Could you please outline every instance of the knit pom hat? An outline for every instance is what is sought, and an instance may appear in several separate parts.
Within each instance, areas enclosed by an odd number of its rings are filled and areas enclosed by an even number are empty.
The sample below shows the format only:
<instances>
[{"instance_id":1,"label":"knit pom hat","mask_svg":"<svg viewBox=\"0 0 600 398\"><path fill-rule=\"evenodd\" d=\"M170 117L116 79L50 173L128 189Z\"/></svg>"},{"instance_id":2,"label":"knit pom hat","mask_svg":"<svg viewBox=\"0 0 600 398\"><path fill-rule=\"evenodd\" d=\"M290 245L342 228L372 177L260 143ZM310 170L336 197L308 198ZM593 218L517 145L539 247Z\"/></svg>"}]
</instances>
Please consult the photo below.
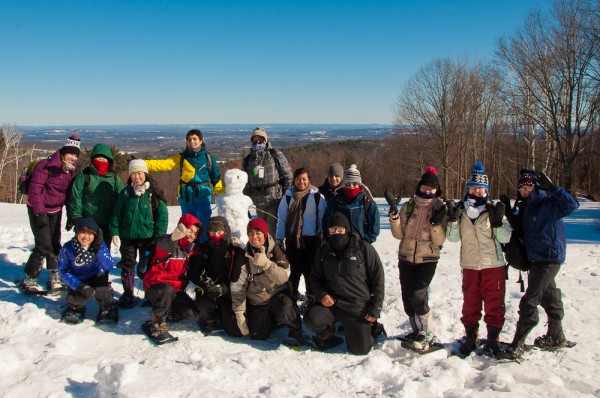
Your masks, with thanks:
<instances>
[{"instance_id":1,"label":"knit pom hat","mask_svg":"<svg viewBox=\"0 0 600 398\"><path fill-rule=\"evenodd\" d=\"M438 190L440 189L440 182L437 173L436 169L432 166L428 167L418 183L417 188L418 189L423 185L434 188Z\"/></svg>"},{"instance_id":2,"label":"knit pom hat","mask_svg":"<svg viewBox=\"0 0 600 398\"><path fill-rule=\"evenodd\" d=\"M267 238L268 234L268 227L266 221L261 218L256 217L258 218L253 218L248 224L247 228L247 232L249 232L253 229L261 231Z\"/></svg>"},{"instance_id":3,"label":"knit pom hat","mask_svg":"<svg viewBox=\"0 0 600 398\"><path fill-rule=\"evenodd\" d=\"M334 164L329 165L328 170L328 174L327 172L328 177L332 176L336 176L343 177L344 173L344 170L342 165L338 163L334 163Z\"/></svg>"},{"instance_id":4,"label":"knit pom hat","mask_svg":"<svg viewBox=\"0 0 600 398\"><path fill-rule=\"evenodd\" d=\"M130 176L133 173L138 172L142 172L148 174L148 169L144 160L142 159L134 159L129 162L129 172Z\"/></svg>"},{"instance_id":5,"label":"knit pom hat","mask_svg":"<svg viewBox=\"0 0 600 398\"><path fill-rule=\"evenodd\" d=\"M536 185L537 176L534 171L523 169L519 171L521 172L520 173L517 190L523 186L527 186L526 185L535 187Z\"/></svg>"},{"instance_id":6,"label":"knit pom hat","mask_svg":"<svg viewBox=\"0 0 600 398\"><path fill-rule=\"evenodd\" d=\"M265 141L265 144L268 140L267 139L267 134L263 127L256 127L253 131L253 132L251 136L250 141L252 141L253 137L258 136L263 137Z\"/></svg>"},{"instance_id":7,"label":"knit pom hat","mask_svg":"<svg viewBox=\"0 0 600 398\"><path fill-rule=\"evenodd\" d=\"M466 188L475 187L483 187L489 190L489 182L487 174L484 171L484 165L480 162L478 162L473 165L473 168L469 177L466 184Z\"/></svg>"},{"instance_id":8,"label":"knit pom hat","mask_svg":"<svg viewBox=\"0 0 600 398\"><path fill-rule=\"evenodd\" d=\"M351 184L349 183L361 184L362 182L361 175L357 168L355 164L352 164L344 173L343 178L344 184Z\"/></svg>"},{"instance_id":9,"label":"knit pom hat","mask_svg":"<svg viewBox=\"0 0 600 398\"><path fill-rule=\"evenodd\" d=\"M79 156L81 151L80 148L80 137L78 133L73 133L67 140L66 144L60 149L60 154L62 155L69 154L73 154L77 156Z\"/></svg>"}]
</instances>

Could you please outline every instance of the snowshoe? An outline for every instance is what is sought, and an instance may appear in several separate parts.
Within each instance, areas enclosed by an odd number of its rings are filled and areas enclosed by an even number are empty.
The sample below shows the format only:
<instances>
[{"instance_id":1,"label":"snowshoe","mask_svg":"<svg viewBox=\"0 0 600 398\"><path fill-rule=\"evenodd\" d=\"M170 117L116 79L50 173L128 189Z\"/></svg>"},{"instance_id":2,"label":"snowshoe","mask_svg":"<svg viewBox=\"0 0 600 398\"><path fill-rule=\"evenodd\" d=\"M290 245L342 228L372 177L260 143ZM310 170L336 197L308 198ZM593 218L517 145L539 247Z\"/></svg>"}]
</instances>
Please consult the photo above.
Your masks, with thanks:
<instances>
[{"instance_id":1,"label":"snowshoe","mask_svg":"<svg viewBox=\"0 0 600 398\"><path fill-rule=\"evenodd\" d=\"M63 284L62 283L58 274L59 273L55 271L51 271L50 274L49 278L47 282L47 291L52 294L58 293L64 290Z\"/></svg>"},{"instance_id":2,"label":"snowshoe","mask_svg":"<svg viewBox=\"0 0 600 398\"><path fill-rule=\"evenodd\" d=\"M121 296L118 301L118 306L121 308L125 309L129 309L134 307L138 304L139 300L137 297L136 297L131 293L126 292L121 295Z\"/></svg>"},{"instance_id":3,"label":"snowshoe","mask_svg":"<svg viewBox=\"0 0 600 398\"><path fill-rule=\"evenodd\" d=\"M171 335L168 331L166 323L161 324L155 323L148 321L142 325L141 329L151 342L156 345L160 345L176 341L179 339Z\"/></svg>"},{"instance_id":4,"label":"snowshoe","mask_svg":"<svg viewBox=\"0 0 600 398\"><path fill-rule=\"evenodd\" d=\"M100 310L96 319L96 324L104 324L115 323L115 324L119 322L119 316L117 306L114 302L109 309Z\"/></svg>"},{"instance_id":5,"label":"snowshoe","mask_svg":"<svg viewBox=\"0 0 600 398\"><path fill-rule=\"evenodd\" d=\"M317 336L312 336L312 342L314 343L315 349L321 351L325 351L341 344L345 341L343 338L333 335L332 335L325 339L322 339Z\"/></svg>"},{"instance_id":6,"label":"snowshoe","mask_svg":"<svg viewBox=\"0 0 600 398\"><path fill-rule=\"evenodd\" d=\"M206 336L207 336L218 330L222 330L223 328L220 322L219 321L215 321L209 322L198 321L199 327L200 327L200 331Z\"/></svg>"},{"instance_id":7,"label":"snowshoe","mask_svg":"<svg viewBox=\"0 0 600 398\"><path fill-rule=\"evenodd\" d=\"M82 322L85 316L85 311L86 307L84 306L77 308L68 306L63 313L60 321L69 324L78 324Z\"/></svg>"},{"instance_id":8,"label":"snowshoe","mask_svg":"<svg viewBox=\"0 0 600 398\"><path fill-rule=\"evenodd\" d=\"M394 338L400 341L403 348L411 350L421 355L423 355L438 351L444 348L444 344L438 341L438 339L434 337L428 341L426 333L420 334L422 333L417 334L417 333L412 332L405 336L399 336Z\"/></svg>"},{"instance_id":9,"label":"snowshoe","mask_svg":"<svg viewBox=\"0 0 600 398\"><path fill-rule=\"evenodd\" d=\"M287 337L281 341L281 344L285 346L294 351L302 351L315 350L317 349L315 344L307 335L303 335L299 338L295 337Z\"/></svg>"},{"instance_id":10,"label":"snowshoe","mask_svg":"<svg viewBox=\"0 0 600 398\"><path fill-rule=\"evenodd\" d=\"M33 278L27 275L26 278L22 280L14 280L14 283L20 291L24 294L29 295L33 295L46 296L48 293L48 291L43 289L38 283L36 278Z\"/></svg>"},{"instance_id":11,"label":"snowshoe","mask_svg":"<svg viewBox=\"0 0 600 398\"><path fill-rule=\"evenodd\" d=\"M537 337L534 341L534 345L535 347L545 351L553 351L557 349L564 348L569 348L573 347L578 343L570 341L567 341L563 334L560 338L556 339L551 336L544 335Z\"/></svg>"}]
</instances>

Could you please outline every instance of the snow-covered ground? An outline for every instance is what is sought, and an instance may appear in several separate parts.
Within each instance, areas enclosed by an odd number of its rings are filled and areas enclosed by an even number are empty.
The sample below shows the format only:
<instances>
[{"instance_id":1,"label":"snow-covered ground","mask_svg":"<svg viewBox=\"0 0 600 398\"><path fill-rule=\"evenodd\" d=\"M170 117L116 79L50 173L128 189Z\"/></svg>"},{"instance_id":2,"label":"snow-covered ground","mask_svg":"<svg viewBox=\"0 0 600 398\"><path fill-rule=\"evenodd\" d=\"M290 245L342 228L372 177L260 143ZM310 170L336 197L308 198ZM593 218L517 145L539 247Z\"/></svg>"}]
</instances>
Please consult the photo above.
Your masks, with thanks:
<instances>
[{"instance_id":1,"label":"snow-covered ground","mask_svg":"<svg viewBox=\"0 0 600 398\"><path fill-rule=\"evenodd\" d=\"M288 331L278 329L269 340L262 342L231 338L219 335L203 336L194 322L185 321L170 327L180 342L155 348L140 332L138 326L150 317L150 308L138 307L120 312L121 322L114 327L94 325L98 305L92 300L88 303L87 318L81 325L72 326L58 322L65 296L29 297L18 293L12 281L23 276L23 269L33 242L24 205L0 204L0 373L0 397L118 396L129 397L297 397L395 396L400 397L497 397L567 397L600 396L600 323L598 313L600 302L600 230L600 203L582 202L581 208L566 220L569 242L566 261L557 278L565 305L564 327L568 338L579 343L575 348L554 352L531 351L522 363L499 363L484 357L471 356L463 360L443 350L421 357L402 348L399 342L391 339L381 342L366 356L349 355L341 347L330 352L295 352L277 343ZM446 242L430 294L438 338L447 342L462 336L463 330L459 320L462 302L458 244ZM386 276L386 296L381 320L390 335L408 333L409 325L402 309L396 255L398 243L391 235L384 210L381 205L382 231L375 246L384 264ZM514 332L520 296L517 271L511 270L506 293L506 325L501 337L508 341ZM545 315L542 310L541 321L529 338L545 333ZM117 296L122 290L118 270L114 269L112 280ZM180 215L179 207L170 207L170 231ZM71 238L73 232L64 232L63 243ZM48 273L44 270L40 281L45 283Z\"/></svg>"}]
</instances>

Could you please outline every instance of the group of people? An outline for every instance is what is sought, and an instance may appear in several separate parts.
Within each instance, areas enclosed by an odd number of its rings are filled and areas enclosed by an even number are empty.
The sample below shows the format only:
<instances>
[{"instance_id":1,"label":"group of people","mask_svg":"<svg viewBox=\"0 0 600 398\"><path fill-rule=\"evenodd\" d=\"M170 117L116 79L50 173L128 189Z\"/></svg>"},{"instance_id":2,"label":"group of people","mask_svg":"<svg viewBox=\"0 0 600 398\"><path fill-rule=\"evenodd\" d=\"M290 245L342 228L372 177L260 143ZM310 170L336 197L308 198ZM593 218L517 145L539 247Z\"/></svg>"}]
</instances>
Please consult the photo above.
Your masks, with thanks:
<instances>
[{"instance_id":1,"label":"group of people","mask_svg":"<svg viewBox=\"0 0 600 398\"><path fill-rule=\"evenodd\" d=\"M171 339L167 322L179 319L198 319L202 331L207 334L219 328L232 336L266 340L274 329L285 324L289 329L288 336L303 344L307 338L302 331L303 324L314 333L312 343L322 350L340 343L335 334L337 322L341 323L349 352L362 355L368 353L384 327L378 322L384 299L384 273L381 261L373 246L380 229L378 207L354 164L345 170L339 163L329 165L325 182L318 188L312 184L308 168L292 169L282 152L273 148L265 130L259 126L251 132L251 150L241 164L249 179L244 190L256 207L257 217L247 220L247 245L234 238L226 217L212 215L211 197L225 192L215 157L207 151L200 130L189 130L184 151L163 160L132 159L129 164L129 178L125 187L113 168L113 157L109 147L97 143L90 153L91 165L74 174L80 151L80 137L75 133L60 150L38 164L32 172L27 205L35 246L25 268L24 291L32 293L45 291L37 282L45 259L49 273L48 290L59 290L64 282L68 293L64 321L76 322L83 317L86 300L95 297L99 304L98 321L118 321L118 309L135 306L134 287L135 272L143 282L146 300L152 305L152 317L147 325L152 337L161 343ZM461 320L465 329L462 352L466 355L478 348L479 324L484 309L487 338L483 350L496 354L505 317L504 296L506 273L503 245L517 239L526 250L529 267L528 287L521 301L517 329L507 356L520 357L527 335L538 322L537 306L541 305L548 314L548 333L535 340L536 345L554 348L566 342L561 323L564 314L560 292L554 280L565 257L565 239L562 218L576 209L579 203L564 190L552 184L545 174L523 169L517 183L517 198L513 207L506 195L495 205L489 196L489 182L482 163L475 164L466 184L465 196L458 202L442 200L442 191L436 169L430 166L417 184L414 195L398 210L391 205L389 215L392 235L400 241L398 253L402 301L412 330L406 337L417 351L427 350L436 339L428 294L444 241L461 241L463 307ZM167 233L168 216L164 194L151 177L148 171L165 171L180 168L178 196L182 214L174 231ZM114 303L108 275L113 265L110 246L120 247L123 295ZM61 215L66 203L68 216L67 229L75 226L75 236L61 248ZM195 285L193 298L185 291L189 281ZM300 276L305 277L305 295L300 294Z\"/></svg>"}]
</instances>

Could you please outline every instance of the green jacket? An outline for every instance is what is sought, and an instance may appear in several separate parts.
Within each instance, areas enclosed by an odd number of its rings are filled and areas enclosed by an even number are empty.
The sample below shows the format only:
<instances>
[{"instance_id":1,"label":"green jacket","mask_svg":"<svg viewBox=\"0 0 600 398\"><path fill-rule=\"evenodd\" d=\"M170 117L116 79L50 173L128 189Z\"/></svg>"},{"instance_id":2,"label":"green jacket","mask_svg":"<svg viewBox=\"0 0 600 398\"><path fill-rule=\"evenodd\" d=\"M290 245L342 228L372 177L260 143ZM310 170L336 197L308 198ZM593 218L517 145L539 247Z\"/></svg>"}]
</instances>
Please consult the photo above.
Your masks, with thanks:
<instances>
[{"instance_id":1,"label":"green jacket","mask_svg":"<svg viewBox=\"0 0 600 398\"><path fill-rule=\"evenodd\" d=\"M117 196L122 190L124 186L122 181L115 171L111 170L107 172L104 176L100 176L92 164L77 174L74 179L68 203L69 209L69 218L74 219L90 216L101 226L108 226L117 200ZM112 161L113 157L109 147L103 144L97 144L93 149L90 157L92 158L98 155L103 155ZM89 177L89 184L85 183L86 177L86 173Z\"/></svg>"},{"instance_id":2,"label":"green jacket","mask_svg":"<svg viewBox=\"0 0 600 398\"><path fill-rule=\"evenodd\" d=\"M152 209L152 200L150 190L146 190L143 196L136 196L132 187L129 186L122 190L118 197L110 223L110 231L112 236L118 236L123 239L145 239L159 236L165 234L168 226L168 210L165 202L156 198L155 201L158 205L156 209Z\"/></svg>"}]
</instances>

